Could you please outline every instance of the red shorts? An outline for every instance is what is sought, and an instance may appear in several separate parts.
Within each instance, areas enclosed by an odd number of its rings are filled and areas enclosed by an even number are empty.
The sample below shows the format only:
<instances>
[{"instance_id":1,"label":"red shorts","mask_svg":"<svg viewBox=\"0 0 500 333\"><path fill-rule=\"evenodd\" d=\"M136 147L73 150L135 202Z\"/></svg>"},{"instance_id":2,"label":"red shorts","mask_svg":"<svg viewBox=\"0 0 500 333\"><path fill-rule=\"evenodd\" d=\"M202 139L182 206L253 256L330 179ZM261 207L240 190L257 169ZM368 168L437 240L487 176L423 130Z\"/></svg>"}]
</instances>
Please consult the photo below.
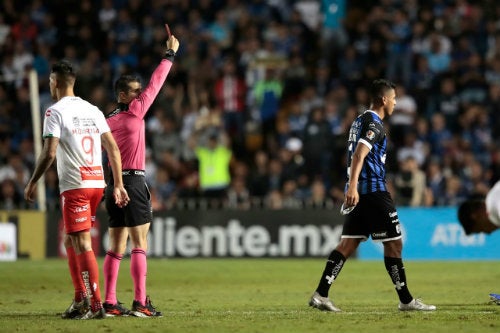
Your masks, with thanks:
<instances>
[{"instance_id":1,"label":"red shorts","mask_svg":"<svg viewBox=\"0 0 500 333\"><path fill-rule=\"evenodd\" d=\"M66 233L70 233L88 230L92 227L95 220L96 211L103 195L103 188L84 188L80 189L68 190L62 193L60 197L61 203L63 220Z\"/></svg>"}]
</instances>

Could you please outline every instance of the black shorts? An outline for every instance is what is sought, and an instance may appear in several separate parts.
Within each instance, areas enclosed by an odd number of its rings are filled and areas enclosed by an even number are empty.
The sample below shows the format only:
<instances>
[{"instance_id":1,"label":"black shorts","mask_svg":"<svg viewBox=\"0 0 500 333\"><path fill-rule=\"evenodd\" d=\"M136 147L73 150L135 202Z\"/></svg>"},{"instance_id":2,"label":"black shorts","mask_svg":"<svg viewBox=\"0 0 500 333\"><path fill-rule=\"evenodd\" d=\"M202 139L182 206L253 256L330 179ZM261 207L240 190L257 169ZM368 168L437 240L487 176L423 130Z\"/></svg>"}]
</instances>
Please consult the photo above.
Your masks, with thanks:
<instances>
[{"instance_id":1,"label":"black shorts","mask_svg":"<svg viewBox=\"0 0 500 333\"><path fill-rule=\"evenodd\" d=\"M113 184L107 185L105 193L105 205L109 215L109 227L132 227L142 225L147 223L151 223L153 218L151 200L151 195L145 180L144 172L136 172L140 174L135 174L134 171L128 173L124 170L123 178L124 186L129 196L130 200L127 206L120 208L115 204L113 196Z\"/></svg>"},{"instance_id":2,"label":"black shorts","mask_svg":"<svg viewBox=\"0 0 500 333\"><path fill-rule=\"evenodd\" d=\"M375 192L361 195L358 204L352 212L346 215L342 233L342 238L363 238L364 241L371 236L374 241L388 241L402 238L401 232L401 228L397 212L389 192Z\"/></svg>"}]
</instances>

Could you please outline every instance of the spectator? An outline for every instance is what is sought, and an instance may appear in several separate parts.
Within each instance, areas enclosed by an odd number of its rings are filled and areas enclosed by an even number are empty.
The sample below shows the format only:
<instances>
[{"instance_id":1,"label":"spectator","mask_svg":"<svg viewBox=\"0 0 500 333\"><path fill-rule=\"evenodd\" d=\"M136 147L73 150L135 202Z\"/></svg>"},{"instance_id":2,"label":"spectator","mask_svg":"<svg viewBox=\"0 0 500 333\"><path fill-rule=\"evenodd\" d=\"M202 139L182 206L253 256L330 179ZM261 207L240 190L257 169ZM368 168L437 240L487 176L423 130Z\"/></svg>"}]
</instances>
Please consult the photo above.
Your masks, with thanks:
<instances>
[{"instance_id":1,"label":"spectator","mask_svg":"<svg viewBox=\"0 0 500 333\"><path fill-rule=\"evenodd\" d=\"M431 205L436 206L438 205L438 201L445 196L445 192L446 180L442 169L438 161L432 158L427 165L426 174L427 186L429 193L429 198L431 198Z\"/></svg>"},{"instance_id":2,"label":"spectator","mask_svg":"<svg viewBox=\"0 0 500 333\"><path fill-rule=\"evenodd\" d=\"M222 112L225 130L231 141L233 150L240 156L243 154L243 147L245 115L246 107L245 103L246 91L246 86L243 79L238 75L236 65L233 59L227 58L223 65L220 76L215 82L214 89L214 97L217 102L217 106Z\"/></svg>"},{"instance_id":3,"label":"spectator","mask_svg":"<svg viewBox=\"0 0 500 333\"><path fill-rule=\"evenodd\" d=\"M430 200L428 200L426 185L426 176L424 172L420 170L418 164L413 156L409 156L401 162L401 167L395 178L394 184L396 188L396 196L395 200L397 205L414 207L427 206Z\"/></svg>"},{"instance_id":4,"label":"spectator","mask_svg":"<svg viewBox=\"0 0 500 333\"><path fill-rule=\"evenodd\" d=\"M429 42L428 50L424 54L429 64L429 68L437 75L447 71L450 67L451 63L451 58L448 50L447 49L447 39L444 38L436 33L430 35Z\"/></svg>"},{"instance_id":5,"label":"spectator","mask_svg":"<svg viewBox=\"0 0 500 333\"><path fill-rule=\"evenodd\" d=\"M429 154L428 143L425 142L418 139L416 131L413 129L403 134L403 144L397 151L397 161L400 163L407 159L407 158L412 157L415 161L419 167L422 167L427 159Z\"/></svg>"},{"instance_id":6,"label":"spectator","mask_svg":"<svg viewBox=\"0 0 500 333\"><path fill-rule=\"evenodd\" d=\"M269 181L269 157L266 151L262 150L258 150L254 155L253 167L251 169L249 182L250 192L253 197L264 197L268 193L270 184Z\"/></svg>"},{"instance_id":7,"label":"spectator","mask_svg":"<svg viewBox=\"0 0 500 333\"><path fill-rule=\"evenodd\" d=\"M154 175L156 176L151 188L152 196L152 201L153 209L156 210L170 209L175 206L176 198L176 185L174 180L170 176L168 170L163 168L159 168Z\"/></svg>"},{"instance_id":8,"label":"spectator","mask_svg":"<svg viewBox=\"0 0 500 333\"><path fill-rule=\"evenodd\" d=\"M6 210L8 211L13 210L17 210L25 208L25 202L23 199L22 193L19 191L19 187L13 179L7 178L0 182L0 210Z\"/></svg>"},{"instance_id":9,"label":"spectator","mask_svg":"<svg viewBox=\"0 0 500 333\"><path fill-rule=\"evenodd\" d=\"M278 72L274 69L268 67L266 70L265 78L256 82L253 92L254 100L254 104L259 111L259 118L261 123L263 136L266 144L276 132L276 119L280 105L283 86L278 76Z\"/></svg>"},{"instance_id":10,"label":"spectator","mask_svg":"<svg viewBox=\"0 0 500 333\"><path fill-rule=\"evenodd\" d=\"M303 141L303 155L304 157L305 171L310 180L318 177L324 181L329 183L329 173L332 155L332 132L330 124L325 118L325 111L323 107L316 107L311 112L308 122L305 127L302 135Z\"/></svg>"},{"instance_id":11,"label":"spectator","mask_svg":"<svg viewBox=\"0 0 500 333\"><path fill-rule=\"evenodd\" d=\"M439 158L439 156L446 154L450 147L452 138L452 132L448 128L445 116L441 113L435 113L431 119L431 123L428 141L430 146L430 152L431 156Z\"/></svg>"},{"instance_id":12,"label":"spectator","mask_svg":"<svg viewBox=\"0 0 500 333\"><path fill-rule=\"evenodd\" d=\"M231 209L246 210L250 209L251 207L250 193L247 187L244 179L240 177L237 177L232 180L227 192L227 198L226 207Z\"/></svg>"},{"instance_id":13,"label":"spectator","mask_svg":"<svg viewBox=\"0 0 500 333\"><path fill-rule=\"evenodd\" d=\"M297 181L294 179L288 179L284 181L281 191L282 200L282 204L284 209L297 209L302 207L302 202L299 197Z\"/></svg>"},{"instance_id":14,"label":"spectator","mask_svg":"<svg viewBox=\"0 0 500 333\"><path fill-rule=\"evenodd\" d=\"M415 100L407 91L403 84L399 84L396 86L397 102L394 109L394 112L389 121L391 125L391 140L398 146L403 145L404 135L414 126L417 116L417 105Z\"/></svg>"},{"instance_id":15,"label":"spectator","mask_svg":"<svg viewBox=\"0 0 500 333\"><path fill-rule=\"evenodd\" d=\"M311 186L311 193L310 197L306 198L303 205L307 208L320 209L332 209L334 205L333 201L328 197L324 183L320 180L317 179L312 182Z\"/></svg>"},{"instance_id":16,"label":"spectator","mask_svg":"<svg viewBox=\"0 0 500 333\"><path fill-rule=\"evenodd\" d=\"M391 16L392 20L388 28L383 30L384 36L387 40L387 62L388 60L387 75L388 79L395 81L401 81L403 85L408 86L410 82L412 62L411 45L411 27L408 15L403 9L395 9Z\"/></svg>"},{"instance_id":17,"label":"spectator","mask_svg":"<svg viewBox=\"0 0 500 333\"><path fill-rule=\"evenodd\" d=\"M211 208L221 208L223 200L227 196L227 191L231 181L230 166L232 159L232 154L228 147L229 142L225 133L210 132L206 144L204 144L198 139L194 148L199 164L199 169L200 189L203 197L209 198Z\"/></svg>"}]
</instances>

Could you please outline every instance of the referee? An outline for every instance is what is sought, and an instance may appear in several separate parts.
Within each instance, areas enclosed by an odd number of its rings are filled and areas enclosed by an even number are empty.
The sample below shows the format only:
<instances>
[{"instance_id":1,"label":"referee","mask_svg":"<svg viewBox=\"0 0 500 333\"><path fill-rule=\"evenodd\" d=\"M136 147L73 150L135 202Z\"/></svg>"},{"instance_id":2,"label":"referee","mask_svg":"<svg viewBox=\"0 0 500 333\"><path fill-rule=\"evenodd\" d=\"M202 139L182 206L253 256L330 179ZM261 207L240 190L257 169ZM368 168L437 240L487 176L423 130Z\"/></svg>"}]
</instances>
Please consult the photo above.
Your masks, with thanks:
<instances>
[{"instance_id":1,"label":"referee","mask_svg":"<svg viewBox=\"0 0 500 333\"><path fill-rule=\"evenodd\" d=\"M384 249L384 261L386 269L394 285L400 301L398 309L402 311L432 311L437 308L433 305L424 304L421 300L413 298L407 286L406 276L402 258L402 239L399 219L394 204L386 186L385 177L385 165L387 145L387 140L383 120L392 114L396 103L395 85L387 80L379 79L373 82L370 89L371 101L370 109L357 117L353 122L350 129L347 146L348 152L347 184L345 190L345 198L342 213L346 215L340 242L329 256L317 288L309 301L309 305L320 310L336 312L340 311L328 297L329 289L339 274L346 261L356 250L361 242L367 240L371 235L372 241L382 242Z\"/></svg>"},{"instance_id":2,"label":"referee","mask_svg":"<svg viewBox=\"0 0 500 333\"><path fill-rule=\"evenodd\" d=\"M145 123L144 119L151 105L161 89L173 64L174 57L179 47L179 41L166 28L169 36L166 45L166 51L164 57L154 71L148 84L143 91L139 77L132 75L121 75L115 83L115 90L119 108L107 115L107 121L121 153L123 181L130 197L130 204L125 208L120 208L110 200L110 191L106 188L106 208L109 214L109 226L110 248L107 252L104 261L104 281L106 292L105 301L103 306L108 316L120 316L133 315L139 317L158 317L163 315L152 304L150 298L146 295L147 255L147 236L152 220L151 196L145 180ZM128 236L130 237L131 249L130 269L134 286L134 298L130 311L124 307L116 298L116 287L120 263L126 248Z\"/></svg>"}]
</instances>

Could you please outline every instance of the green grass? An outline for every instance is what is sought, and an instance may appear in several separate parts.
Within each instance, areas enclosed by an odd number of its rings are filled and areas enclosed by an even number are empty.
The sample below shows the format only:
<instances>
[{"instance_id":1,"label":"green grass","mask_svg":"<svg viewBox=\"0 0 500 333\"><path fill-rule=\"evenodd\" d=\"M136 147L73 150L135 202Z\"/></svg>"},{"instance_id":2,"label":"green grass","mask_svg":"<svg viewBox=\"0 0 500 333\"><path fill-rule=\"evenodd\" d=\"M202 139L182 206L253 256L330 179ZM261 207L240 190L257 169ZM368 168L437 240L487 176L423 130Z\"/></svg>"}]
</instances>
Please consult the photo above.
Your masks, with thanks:
<instances>
[{"instance_id":1,"label":"green grass","mask_svg":"<svg viewBox=\"0 0 500 333\"><path fill-rule=\"evenodd\" d=\"M500 262L432 262L406 261L406 268L409 286L413 295L437 306L438 310L432 313L398 312L397 307L398 300L382 261L348 261L337 281L333 285L330 294L343 313L324 313L308 307L307 302L316 285L324 265L323 259L149 259L148 290L154 305L164 313L164 317L147 319L129 317L82 321L60 319L59 314L71 303L72 291L66 261L61 258L41 261L20 260L12 263L0 263L0 332L252 332L385 332L500 332L500 306L488 303L488 292L500 292ZM123 260L118 285L118 298L129 307L133 296L128 260Z\"/></svg>"}]
</instances>

